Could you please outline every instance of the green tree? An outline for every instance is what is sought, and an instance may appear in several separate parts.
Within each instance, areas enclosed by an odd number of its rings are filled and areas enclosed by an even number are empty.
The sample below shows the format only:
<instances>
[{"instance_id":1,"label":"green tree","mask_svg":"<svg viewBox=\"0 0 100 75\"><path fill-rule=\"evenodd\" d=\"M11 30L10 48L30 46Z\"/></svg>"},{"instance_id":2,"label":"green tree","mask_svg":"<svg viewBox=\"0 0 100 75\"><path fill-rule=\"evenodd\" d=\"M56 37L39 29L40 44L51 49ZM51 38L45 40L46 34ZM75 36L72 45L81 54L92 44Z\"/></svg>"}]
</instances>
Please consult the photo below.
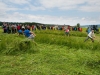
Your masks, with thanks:
<instances>
[{"instance_id":1,"label":"green tree","mask_svg":"<svg viewBox=\"0 0 100 75\"><path fill-rule=\"evenodd\" d=\"M0 25L1 27L3 23L0 21Z\"/></svg>"},{"instance_id":2,"label":"green tree","mask_svg":"<svg viewBox=\"0 0 100 75\"><path fill-rule=\"evenodd\" d=\"M77 27L79 28L80 27L80 23L77 23Z\"/></svg>"}]
</instances>

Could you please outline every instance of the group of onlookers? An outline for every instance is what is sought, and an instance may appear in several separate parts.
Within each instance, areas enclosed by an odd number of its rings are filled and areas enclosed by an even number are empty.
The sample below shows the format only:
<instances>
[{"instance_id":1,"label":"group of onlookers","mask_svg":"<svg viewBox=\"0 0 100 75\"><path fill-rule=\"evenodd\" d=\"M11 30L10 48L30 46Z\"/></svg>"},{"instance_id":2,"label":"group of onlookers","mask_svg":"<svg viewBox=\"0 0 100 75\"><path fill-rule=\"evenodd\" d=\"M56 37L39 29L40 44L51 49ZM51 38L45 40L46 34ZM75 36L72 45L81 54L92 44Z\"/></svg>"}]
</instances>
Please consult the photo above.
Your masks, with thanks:
<instances>
[{"instance_id":1,"label":"group of onlookers","mask_svg":"<svg viewBox=\"0 0 100 75\"><path fill-rule=\"evenodd\" d=\"M20 30L24 30L23 31L28 28L30 30L35 30L36 28L36 26L35 25L29 26L31 25L27 25L15 24L6 24L6 23L2 25L3 31L5 33L16 33Z\"/></svg>"},{"instance_id":2,"label":"group of onlookers","mask_svg":"<svg viewBox=\"0 0 100 75\"><path fill-rule=\"evenodd\" d=\"M39 29L37 28L42 29L46 29L46 27L44 26L37 26L37 27L34 25L31 26L29 25L14 24L8 24L4 23L2 26L4 33L14 33L12 34L17 33L20 35L25 35L27 38L32 39L37 35L33 32L32 31L32 30L36 30L36 28ZM94 31L95 30L88 28L87 27L86 33L87 31L88 35L86 39L84 40L87 41L89 39L91 39L93 43L94 41L94 36L95 38ZM64 30L66 35L69 36L69 32L71 29L71 27L69 26L65 27L63 27L62 30ZM74 31L78 31L82 32L82 28L78 27L79 28L75 27L72 27L73 32ZM57 28L57 27L58 26L54 27ZM52 30L52 27L51 28Z\"/></svg>"},{"instance_id":3,"label":"group of onlookers","mask_svg":"<svg viewBox=\"0 0 100 75\"><path fill-rule=\"evenodd\" d=\"M33 25L31 26L27 25L23 25L19 24L18 25L14 24L6 24L6 23L2 25L3 31L4 33L8 33L11 34L9 33L15 34L13 33L18 33L18 35L22 35L20 34L24 35L29 38L32 39L36 36L34 32L31 31L36 29L37 28Z\"/></svg>"}]
</instances>

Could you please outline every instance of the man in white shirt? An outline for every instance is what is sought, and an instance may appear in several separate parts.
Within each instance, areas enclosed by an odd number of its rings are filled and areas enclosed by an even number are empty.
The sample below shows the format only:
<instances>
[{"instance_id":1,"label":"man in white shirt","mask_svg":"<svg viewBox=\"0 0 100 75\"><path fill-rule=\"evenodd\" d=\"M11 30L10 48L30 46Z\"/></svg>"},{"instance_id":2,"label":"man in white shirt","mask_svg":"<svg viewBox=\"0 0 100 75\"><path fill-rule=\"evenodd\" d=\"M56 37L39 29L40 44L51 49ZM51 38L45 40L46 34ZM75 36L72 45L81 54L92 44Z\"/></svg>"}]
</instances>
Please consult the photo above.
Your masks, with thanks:
<instances>
[{"instance_id":1,"label":"man in white shirt","mask_svg":"<svg viewBox=\"0 0 100 75\"><path fill-rule=\"evenodd\" d=\"M84 42L88 40L89 38L93 41L91 42L94 42L95 35L94 34L94 30L91 30L91 31L88 35Z\"/></svg>"}]
</instances>

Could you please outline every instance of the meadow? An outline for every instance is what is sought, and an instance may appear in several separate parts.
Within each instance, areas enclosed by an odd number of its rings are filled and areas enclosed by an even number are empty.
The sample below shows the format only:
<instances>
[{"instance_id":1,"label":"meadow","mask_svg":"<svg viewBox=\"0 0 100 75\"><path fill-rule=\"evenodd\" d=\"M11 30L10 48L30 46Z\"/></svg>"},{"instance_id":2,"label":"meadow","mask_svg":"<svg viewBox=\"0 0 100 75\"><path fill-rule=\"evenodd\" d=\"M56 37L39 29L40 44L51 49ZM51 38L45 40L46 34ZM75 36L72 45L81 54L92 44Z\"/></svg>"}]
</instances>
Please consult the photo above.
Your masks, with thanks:
<instances>
[{"instance_id":1,"label":"meadow","mask_svg":"<svg viewBox=\"0 0 100 75\"><path fill-rule=\"evenodd\" d=\"M19 34L10 34L2 33L2 29L0 29L0 68L0 75L100 75L100 38L100 34L96 34L95 42L93 43L89 40L85 42L84 41L87 36L87 34L84 28L83 32L75 31L71 31L69 37L65 35L64 31L58 30L38 30L34 31L37 36L35 37L34 41L26 38L23 35L19 36L17 35Z\"/></svg>"}]
</instances>

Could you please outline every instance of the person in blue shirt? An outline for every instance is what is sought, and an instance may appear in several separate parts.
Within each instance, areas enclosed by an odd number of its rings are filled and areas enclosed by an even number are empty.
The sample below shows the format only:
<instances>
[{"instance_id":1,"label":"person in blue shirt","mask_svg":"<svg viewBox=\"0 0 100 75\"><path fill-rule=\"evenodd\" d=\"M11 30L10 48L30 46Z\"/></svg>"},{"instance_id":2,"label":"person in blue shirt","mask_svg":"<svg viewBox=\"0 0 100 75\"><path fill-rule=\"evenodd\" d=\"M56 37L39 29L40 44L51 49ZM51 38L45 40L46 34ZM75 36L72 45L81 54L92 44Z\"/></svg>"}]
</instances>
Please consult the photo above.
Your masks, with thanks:
<instances>
[{"instance_id":1,"label":"person in blue shirt","mask_svg":"<svg viewBox=\"0 0 100 75\"><path fill-rule=\"evenodd\" d=\"M92 30L88 27L86 31L88 35L91 31Z\"/></svg>"},{"instance_id":2,"label":"person in blue shirt","mask_svg":"<svg viewBox=\"0 0 100 75\"><path fill-rule=\"evenodd\" d=\"M24 32L20 29L21 30L18 30L19 35L22 35L23 33Z\"/></svg>"},{"instance_id":3,"label":"person in blue shirt","mask_svg":"<svg viewBox=\"0 0 100 75\"><path fill-rule=\"evenodd\" d=\"M32 39L36 36L34 32L29 31L31 30L25 29L24 34L27 38Z\"/></svg>"}]
</instances>

